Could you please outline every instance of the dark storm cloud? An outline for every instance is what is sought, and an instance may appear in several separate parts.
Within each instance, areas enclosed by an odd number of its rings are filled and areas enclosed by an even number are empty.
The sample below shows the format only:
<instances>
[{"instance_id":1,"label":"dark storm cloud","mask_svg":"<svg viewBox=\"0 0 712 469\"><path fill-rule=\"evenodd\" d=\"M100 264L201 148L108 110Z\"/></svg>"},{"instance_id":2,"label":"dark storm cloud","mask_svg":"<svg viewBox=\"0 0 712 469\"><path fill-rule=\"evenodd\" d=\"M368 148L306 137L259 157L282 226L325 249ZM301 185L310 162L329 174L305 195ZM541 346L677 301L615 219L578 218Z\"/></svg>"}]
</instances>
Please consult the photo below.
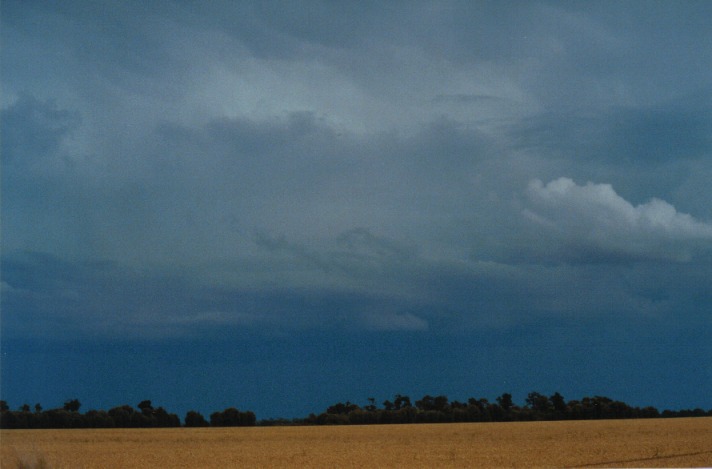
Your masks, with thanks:
<instances>
[{"instance_id":1,"label":"dark storm cloud","mask_svg":"<svg viewBox=\"0 0 712 469\"><path fill-rule=\"evenodd\" d=\"M41 166L41 160L46 161L56 156L60 149L62 141L68 133L79 125L80 121L77 114L57 107L56 103L40 101L31 96L23 95L11 106L4 111L2 118L2 152L4 163L10 167L21 166L31 168L36 165ZM23 158L29 161L17 161Z\"/></svg>"},{"instance_id":2,"label":"dark storm cloud","mask_svg":"<svg viewBox=\"0 0 712 469\"><path fill-rule=\"evenodd\" d=\"M708 6L690 3L684 8L631 4L521 3L295 4L291 2L123 4L64 3L57 5L4 2L3 7L3 212L3 306L22 312L9 317L10 330L30 334L58 330L47 325L66 322L77 333L109 334L117 328L143 336L208 333L226 325L271 330L335 328L434 331L526 324L541 318L587 316L619 310L633 316L645 310L666 317L682 306L686 288L661 274L647 275L652 265L669 263L690 278L701 279L710 244L710 141L708 28L700 21ZM47 283L28 288L29 271ZM664 301L646 297L651 291L663 292ZM637 281L621 284L621 271Z\"/></svg>"},{"instance_id":3,"label":"dark storm cloud","mask_svg":"<svg viewBox=\"0 0 712 469\"><path fill-rule=\"evenodd\" d=\"M561 158L570 158L578 164L592 164L624 169L634 166L642 166L646 169L659 170L659 166L675 162L682 163L707 156L712 128L712 115L708 104L710 96L690 95L683 102L663 103L649 107L620 108L586 114L569 113L540 115L522 120L510 129L512 138L519 148Z\"/></svg>"}]
</instances>

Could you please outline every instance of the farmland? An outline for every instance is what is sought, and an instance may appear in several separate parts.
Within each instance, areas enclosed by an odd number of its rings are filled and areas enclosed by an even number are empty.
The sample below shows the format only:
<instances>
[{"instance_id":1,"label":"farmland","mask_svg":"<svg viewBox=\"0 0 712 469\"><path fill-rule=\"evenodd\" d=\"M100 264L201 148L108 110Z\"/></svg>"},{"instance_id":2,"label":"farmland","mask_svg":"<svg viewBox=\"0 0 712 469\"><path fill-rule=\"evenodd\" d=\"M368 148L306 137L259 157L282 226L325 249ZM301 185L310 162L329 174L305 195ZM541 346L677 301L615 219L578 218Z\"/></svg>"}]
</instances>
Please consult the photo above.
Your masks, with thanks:
<instances>
[{"instance_id":1,"label":"farmland","mask_svg":"<svg viewBox=\"0 0 712 469\"><path fill-rule=\"evenodd\" d=\"M712 466L712 417L698 418L537 422L355 426L214 428L37 430L4 430L0 432L1 464L2 468L15 468L20 461L31 467L39 461L52 468L221 467L560 467L653 467Z\"/></svg>"}]
</instances>

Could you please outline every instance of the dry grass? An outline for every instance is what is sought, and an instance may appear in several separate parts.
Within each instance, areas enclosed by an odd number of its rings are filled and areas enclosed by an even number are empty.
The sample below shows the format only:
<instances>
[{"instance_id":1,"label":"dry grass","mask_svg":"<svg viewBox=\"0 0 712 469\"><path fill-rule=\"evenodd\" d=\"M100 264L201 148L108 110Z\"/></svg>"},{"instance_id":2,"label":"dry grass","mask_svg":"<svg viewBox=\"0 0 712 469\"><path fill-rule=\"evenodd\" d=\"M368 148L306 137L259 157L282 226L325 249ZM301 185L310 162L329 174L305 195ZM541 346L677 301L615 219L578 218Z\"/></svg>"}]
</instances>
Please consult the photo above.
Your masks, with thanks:
<instances>
[{"instance_id":1,"label":"dry grass","mask_svg":"<svg viewBox=\"0 0 712 469\"><path fill-rule=\"evenodd\" d=\"M168 467L172 468L247 467L675 467L712 466L712 418L690 419L509 423L327 427L160 429L56 430L5 430L0 433L0 462L3 468L23 467L18 462L34 458L45 462L50 468L105 468Z\"/></svg>"}]
</instances>

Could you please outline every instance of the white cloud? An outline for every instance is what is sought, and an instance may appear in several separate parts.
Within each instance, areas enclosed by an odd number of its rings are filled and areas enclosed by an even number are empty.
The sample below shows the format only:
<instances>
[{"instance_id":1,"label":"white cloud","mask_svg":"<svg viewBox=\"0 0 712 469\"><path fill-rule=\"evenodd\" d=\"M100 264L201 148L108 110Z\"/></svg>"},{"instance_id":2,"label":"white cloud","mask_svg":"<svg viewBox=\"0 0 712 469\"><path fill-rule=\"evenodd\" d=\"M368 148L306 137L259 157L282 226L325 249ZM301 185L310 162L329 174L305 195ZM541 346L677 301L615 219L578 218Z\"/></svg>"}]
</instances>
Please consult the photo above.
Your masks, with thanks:
<instances>
[{"instance_id":1,"label":"white cloud","mask_svg":"<svg viewBox=\"0 0 712 469\"><path fill-rule=\"evenodd\" d=\"M671 258L679 260L689 259L691 245L695 242L712 240L712 224L697 220L688 214L678 212L675 207L666 201L654 198L645 203L635 206L616 193L611 184L598 184L590 182L580 186L568 178L562 177L545 184L537 179L529 183L528 194L532 207L524 210L524 215L572 244L585 248L638 256Z\"/></svg>"}]
</instances>

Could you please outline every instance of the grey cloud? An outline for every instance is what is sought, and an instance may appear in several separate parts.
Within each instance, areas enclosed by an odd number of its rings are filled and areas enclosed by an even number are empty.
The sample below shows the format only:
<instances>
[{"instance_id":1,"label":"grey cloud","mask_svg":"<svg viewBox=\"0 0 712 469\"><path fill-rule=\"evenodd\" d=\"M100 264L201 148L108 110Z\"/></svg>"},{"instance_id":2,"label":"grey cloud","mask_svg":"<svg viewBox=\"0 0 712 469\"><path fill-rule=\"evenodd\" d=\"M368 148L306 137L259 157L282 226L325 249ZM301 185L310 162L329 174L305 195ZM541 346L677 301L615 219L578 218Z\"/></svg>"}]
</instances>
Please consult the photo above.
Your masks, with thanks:
<instances>
[{"instance_id":1,"label":"grey cloud","mask_svg":"<svg viewBox=\"0 0 712 469\"><path fill-rule=\"evenodd\" d=\"M90 106L96 100L110 101L125 92L137 93L147 99L160 95L166 96L168 90L175 90L176 77L186 72L188 64L170 50L172 45L160 36L172 33L166 30L168 9L132 2L108 5L89 2L35 3L31 5L10 1L3 5L3 27L16 41L4 41L7 50L4 54L13 68L2 73L11 78L9 92L29 92L47 85L42 80L48 76L53 76L52 90L44 90L46 95L55 92L64 100L83 101ZM81 93L72 85L81 82Z\"/></svg>"},{"instance_id":2,"label":"grey cloud","mask_svg":"<svg viewBox=\"0 0 712 469\"><path fill-rule=\"evenodd\" d=\"M337 237L337 242L340 246L344 246L348 251L354 254L369 258L380 259L386 259L398 261L405 261L411 258L414 254L413 249L391 240L376 237L368 230L361 227L346 231Z\"/></svg>"},{"instance_id":3,"label":"grey cloud","mask_svg":"<svg viewBox=\"0 0 712 469\"><path fill-rule=\"evenodd\" d=\"M495 96L458 93L456 94L439 94L433 98L433 103L443 103L466 104L476 104L499 103L504 100Z\"/></svg>"},{"instance_id":4,"label":"grey cloud","mask_svg":"<svg viewBox=\"0 0 712 469\"><path fill-rule=\"evenodd\" d=\"M42 101L30 95L21 95L14 103L2 111L2 141L0 149L6 169L21 168L18 173L29 170L35 173L41 173L50 169L56 170L61 169L62 157L62 144L70 133L78 127L81 121L78 113L61 108L53 101Z\"/></svg>"},{"instance_id":5,"label":"grey cloud","mask_svg":"<svg viewBox=\"0 0 712 469\"><path fill-rule=\"evenodd\" d=\"M22 258L22 251L44 252L70 272L85 272L69 283L82 285L74 304L51 282L42 287L53 300L22 297L35 317L92 329L133 328L181 334L194 325L274 328L345 327L408 329L500 326L553 315L602 314L616 305L601 298L610 290L629 313L638 300L643 309L665 315L683 302L685 287L667 288L665 275L645 276L651 264L690 259L681 275L698 280L707 251L710 215L709 27L699 21L708 7L620 6L559 3L431 3L405 4L182 3L101 5L3 2L3 87L8 91L3 111L3 259L8 301L17 302L29 277L16 277L21 269L41 273L43 264ZM563 173L575 180L605 181L615 187L566 185L559 198L556 183L525 189L529 180L553 181ZM91 279L112 277L112 270L92 272L85 263L99 258L115 262L118 281L111 290ZM641 278L622 286L604 267ZM647 292L664 289L668 299L656 299ZM45 305L59 303L58 317Z\"/></svg>"},{"instance_id":6,"label":"grey cloud","mask_svg":"<svg viewBox=\"0 0 712 469\"><path fill-rule=\"evenodd\" d=\"M274 255L274 246L266 247L267 251L227 263L193 267L179 272L156 269L131 269L114 262L72 262L44 253L16 253L3 255L3 309L10 312L3 315L3 321L13 337L41 336L52 337L188 337L214 333L223 328L272 330L335 329L421 330L426 322L409 311L419 302L402 284L402 269L392 265L389 256L379 261L368 255L344 255L343 251L309 253L308 248L293 245L279 248L280 254Z\"/></svg>"},{"instance_id":7,"label":"grey cloud","mask_svg":"<svg viewBox=\"0 0 712 469\"><path fill-rule=\"evenodd\" d=\"M156 279L124 268L111 262L76 262L66 261L45 253L24 252L3 255L3 279L12 290L3 295L3 323L14 336L74 337L78 335L91 336L98 334L127 334L133 336L153 336L155 331L142 330L140 325L147 318L165 311L179 312L187 306L181 302L183 286L177 278L159 285Z\"/></svg>"},{"instance_id":8,"label":"grey cloud","mask_svg":"<svg viewBox=\"0 0 712 469\"><path fill-rule=\"evenodd\" d=\"M428 322L415 315L408 313L399 314L381 311L376 312L365 314L365 319L367 326L376 330L387 331L399 330L418 331L428 330Z\"/></svg>"},{"instance_id":9,"label":"grey cloud","mask_svg":"<svg viewBox=\"0 0 712 469\"><path fill-rule=\"evenodd\" d=\"M77 336L168 337L212 336L233 330L288 331L303 330L432 330L456 332L480 328L500 328L557 318L576 318L590 320L616 314L668 317L683 303L691 302L686 313L704 321L705 272L678 268L671 283L665 264L655 268L631 265L509 264L492 262L434 260L418 255L401 256L409 248L362 230L345 234L345 238L357 238L356 245L333 239L331 245L316 250L285 239L258 241L251 256L184 269L180 272L125 268L116 263L67 262L46 254L4 255L3 303L5 324L14 335Z\"/></svg>"},{"instance_id":10,"label":"grey cloud","mask_svg":"<svg viewBox=\"0 0 712 469\"><path fill-rule=\"evenodd\" d=\"M610 182L621 196L635 204L643 203L652 194L673 204L680 210L709 217L708 191L696 182L705 172L709 151L712 120L706 105L708 98L705 94L692 93L677 101L661 103L651 106L616 107L604 110L588 110L584 112L552 112L524 118L503 127L503 132L509 137L510 151L528 156L538 162L531 175L543 180L555 179L562 174L572 175L579 179ZM680 195L697 192L695 197Z\"/></svg>"},{"instance_id":11,"label":"grey cloud","mask_svg":"<svg viewBox=\"0 0 712 469\"><path fill-rule=\"evenodd\" d=\"M188 209L200 220L216 219L216 229L244 237L255 231L296 238L301 242L312 242L360 227L398 238L407 230L406 238L416 243L424 237L435 236L448 224L472 211L473 195L485 190L472 181L484 169L480 166L491 160L496 148L487 137L446 121L427 126L414 136L403 137L386 133L369 139L337 131L312 114L304 113L264 122L256 122L243 119L224 119L213 121L198 129L164 125L157 132L161 143L145 155L144 173L161 180L150 200L169 219ZM223 218L235 220L233 224L219 222ZM173 200L183 200L183 204L175 205Z\"/></svg>"},{"instance_id":12,"label":"grey cloud","mask_svg":"<svg viewBox=\"0 0 712 469\"><path fill-rule=\"evenodd\" d=\"M712 115L709 110L709 97L693 93L675 102L658 104L654 106L619 107L591 113L550 113L522 119L509 129L517 147L545 152L564 158L567 151L570 158L586 161L592 159L597 163L607 162L612 165L623 166L644 164L653 165L663 164L672 159L693 159L705 156L709 149L712 126Z\"/></svg>"}]
</instances>

